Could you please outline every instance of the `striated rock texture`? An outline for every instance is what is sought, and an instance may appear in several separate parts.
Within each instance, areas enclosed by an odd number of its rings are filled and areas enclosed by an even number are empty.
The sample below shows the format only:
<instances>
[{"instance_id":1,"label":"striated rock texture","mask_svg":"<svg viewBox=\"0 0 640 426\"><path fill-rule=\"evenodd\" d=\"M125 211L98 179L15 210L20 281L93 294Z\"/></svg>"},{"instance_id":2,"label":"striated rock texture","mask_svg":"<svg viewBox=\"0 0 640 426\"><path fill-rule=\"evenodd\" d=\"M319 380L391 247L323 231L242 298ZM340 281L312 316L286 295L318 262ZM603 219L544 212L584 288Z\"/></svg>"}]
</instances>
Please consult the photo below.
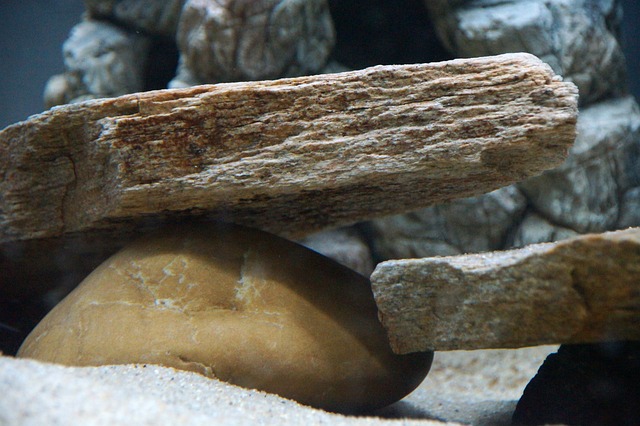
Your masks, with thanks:
<instances>
[{"instance_id":1,"label":"striated rock texture","mask_svg":"<svg viewBox=\"0 0 640 426\"><path fill-rule=\"evenodd\" d=\"M486 56L509 52L525 51L534 54L550 65L556 73L575 83L579 87L581 104L587 104L608 97L623 94L626 86L625 60L617 38L622 11L618 2L609 0L509 0L505 1L483 0L468 2L449 2L425 0L426 6L431 9L433 20L445 45L460 57Z\"/></svg>"},{"instance_id":2,"label":"striated rock texture","mask_svg":"<svg viewBox=\"0 0 640 426\"><path fill-rule=\"evenodd\" d=\"M364 277L306 248L260 231L229 225L207 227L176 227L134 242L102 264L44 318L21 346L17 356L70 365L85 366L152 363L192 371L245 387L263 390L310 405L334 411L357 412L383 407L400 399L417 387L428 372L433 355L429 352L398 356L391 351L383 328L377 319L377 312L369 281Z\"/></svg>"},{"instance_id":3,"label":"striated rock texture","mask_svg":"<svg viewBox=\"0 0 640 426\"><path fill-rule=\"evenodd\" d=\"M290 235L294 235L492 190L562 163L575 135L576 111L576 86L561 82L548 67L529 54L512 54L495 57L460 60L423 65L383 66L353 72L272 81L202 86L190 89L142 93L56 108L0 131L0 170L5 178L0 183L0 241L25 240L99 228L114 228L118 223L168 214L203 214Z\"/></svg>"},{"instance_id":4,"label":"striated rock texture","mask_svg":"<svg viewBox=\"0 0 640 426\"><path fill-rule=\"evenodd\" d=\"M372 246L378 260L407 257L420 257L495 250L560 239L586 232L598 232L640 225L640 201L638 164L640 141L640 110L634 98L624 95L626 90L624 60L616 37L620 18L620 4L616 1L523 0L519 1L434 1L426 2L443 41L453 55L467 57L514 51L524 51L536 54L552 66L556 72L579 86L581 106L578 137L566 163L562 167L498 193L458 200L414 213L374 221L369 226L372 232Z\"/></svg>"},{"instance_id":5,"label":"striated rock texture","mask_svg":"<svg viewBox=\"0 0 640 426\"><path fill-rule=\"evenodd\" d=\"M398 353L408 353L412 351L524 347L543 344L593 342L640 338L640 227L622 231L587 235L560 242L528 246L519 250L437 258L396 260L380 263L370 278L382 322L387 330L393 349Z\"/></svg>"},{"instance_id":6,"label":"striated rock texture","mask_svg":"<svg viewBox=\"0 0 640 426\"><path fill-rule=\"evenodd\" d=\"M410 213L375 220L368 226L372 232L373 247L379 259L424 257L496 250L561 239L587 232L600 232L640 225L640 194L638 190L640 183L640 108L631 96L602 102L582 108L578 118L578 134L566 162L554 169L515 185L476 197L458 200Z\"/></svg>"},{"instance_id":7,"label":"striated rock texture","mask_svg":"<svg viewBox=\"0 0 640 426\"><path fill-rule=\"evenodd\" d=\"M236 81L271 79L319 73L324 67L335 42L335 33L326 0L262 0L258 1L232 0L211 1L207 0L188 0L183 8L177 34L177 42L181 54L179 74L173 82L173 86Z\"/></svg>"}]
</instances>

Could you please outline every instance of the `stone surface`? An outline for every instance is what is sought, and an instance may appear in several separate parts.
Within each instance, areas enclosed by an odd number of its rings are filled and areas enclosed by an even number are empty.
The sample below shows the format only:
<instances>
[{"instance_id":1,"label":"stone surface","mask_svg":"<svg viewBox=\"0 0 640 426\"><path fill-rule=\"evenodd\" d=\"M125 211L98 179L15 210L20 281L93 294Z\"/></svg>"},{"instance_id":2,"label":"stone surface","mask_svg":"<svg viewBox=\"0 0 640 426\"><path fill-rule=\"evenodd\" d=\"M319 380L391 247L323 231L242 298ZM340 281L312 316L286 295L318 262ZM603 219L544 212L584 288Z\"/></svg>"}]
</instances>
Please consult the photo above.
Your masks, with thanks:
<instances>
[{"instance_id":1,"label":"stone surface","mask_svg":"<svg viewBox=\"0 0 640 426\"><path fill-rule=\"evenodd\" d=\"M632 228L624 231L587 235L560 242L528 246L517 250L449 257L386 261L378 265L371 277L372 284L381 320L388 332L394 352L405 353L421 350L441 350L520 347L541 344L591 342L626 339L640 339L639 317L640 229Z\"/></svg>"},{"instance_id":2,"label":"stone surface","mask_svg":"<svg viewBox=\"0 0 640 426\"><path fill-rule=\"evenodd\" d=\"M402 215L395 215L371 221L373 246L376 254L383 259L415 258L496 250L503 247L512 230L516 225L525 209L526 199L516 187L508 186L481 196L456 200Z\"/></svg>"},{"instance_id":3,"label":"stone surface","mask_svg":"<svg viewBox=\"0 0 640 426\"><path fill-rule=\"evenodd\" d=\"M335 33L326 0L262 0L258 1L230 0L213 1L209 0L187 0L180 18L177 41L181 55L181 71L176 79L188 82L197 81L203 83L271 79L317 73L324 68L335 41Z\"/></svg>"},{"instance_id":4,"label":"stone surface","mask_svg":"<svg viewBox=\"0 0 640 426\"><path fill-rule=\"evenodd\" d=\"M259 231L228 225L207 227L178 227L138 240L105 262L47 315L26 339L17 356L70 365L84 366L114 364L151 363L192 371L242 386L268 391L306 404L331 410L357 412L385 406L402 398L418 385L429 370L433 353L419 353L402 356L393 354L377 315L369 281L362 276L306 248Z\"/></svg>"},{"instance_id":5,"label":"stone surface","mask_svg":"<svg viewBox=\"0 0 640 426\"><path fill-rule=\"evenodd\" d=\"M345 266L346 266L367 277L373 272L374 267L372 255L368 245L359 231L354 227L346 227L321 232L310 235L298 241L299 243L332 259Z\"/></svg>"},{"instance_id":6,"label":"stone surface","mask_svg":"<svg viewBox=\"0 0 640 426\"><path fill-rule=\"evenodd\" d=\"M515 232L513 239L509 245L517 248L526 246L531 244L535 244L547 242L559 241L580 235L578 232L553 224L538 214L529 211L524 217Z\"/></svg>"},{"instance_id":7,"label":"stone surface","mask_svg":"<svg viewBox=\"0 0 640 426\"><path fill-rule=\"evenodd\" d=\"M311 408L267 393L244 389L196 374L152 365L119 365L96 367L70 367L0 356L0 390L4 394L0 401L0 424L5 426L46 425L62 424L72 426L129 424L170 426L185 424L200 426L219 425L241 425L254 426L291 424L308 425L328 424L340 426L412 425L435 426L455 425L434 420L387 419L338 415Z\"/></svg>"},{"instance_id":8,"label":"stone surface","mask_svg":"<svg viewBox=\"0 0 640 426\"><path fill-rule=\"evenodd\" d=\"M571 149L567 161L559 167L519 184L519 188L526 194L534 209L540 212L553 223L582 233L603 231L616 228L620 215L620 207L622 195L631 188L640 186L640 109L633 97L626 97L597 104L581 110L578 122L578 137Z\"/></svg>"},{"instance_id":9,"label":"stone surface","mask_svg":"<svg viewBox=\"0 0 640 426\"><path fill-rule=\"evenodd\" d=\"M375 67L360 71L262 82L236 83L143 93L55 108L0 131L0 171L5 177L0 184L0 242L58 236L68 232L115 227L117 222L174 214L203 214L290 235L298 234L489 191L560 164L575 136L576 106L575 86L558 80L549 68L527 53L418 65Z\"/></svg>"},{"instance_id":10,"label":"stone surface","mask_svg":"<svg viewBox=\"0 0 640 426\"><path fill-rule=\"evenodd\" d=\"M593 426L600 425L629 425L640 424L640 342L613 342L608 344L594 345L563 345L558 352L549 356L541 367L538 373L527 386L513 416L513 424L518 425L561 424Z\"/></svg>"},{"instance_id":11,"label":"stone surface","mask_svg":"<svg viewBox=\"0 0 640 426\"><path fill-rule=\"evenodd\" d=\"M63 46L65 73L53 76L48 82L44 94L44 102L47 107L90 99L118 96L129 93L142 91L144 87L144 75L146 64L147 51L150 43L147 37L117 27L107 22L87 20L76 25Z\"/></svg>"},{"instance_id":12,"label":"stone surface","mask_svg":"<svg viewBox=\"0 0 640 426\"><path fill-rule=\"evenodd\" d=\"M482 56L521 51L532 53L551 65L555 72L576 84L580 91L580 102L585 105L607 97L623 94L626 89L625 63L621 48L616 38L622 14L619 2L609 0L512 0L506 1L484 0L469 2L433 2L429 0L424 3L431 9L433 18L442 40L456 56L467 57Z\"/></svg>"},{"instance_id":13,"label":"stone surface","mask_svg":"<svg viewBox=\"0 0 640 426\"><path fill-rule=\"evenodd\" d=\"M578 135L566 161L561 166L518 184L472 198L456 200L404 215L393 216L372 221L374 249L381 259L452 255L470 252L483 252L563 239L587 232L598 232L640 225L640 194L637 190L640 180L640 108L631 96L602 102L581 109L578 119Z\"/></svg>"},{"instance_id":14,"label":"stone surface","mask_svg":"<svg viewBox=\"0 0 640 426\"><path fill-rule=\"evenodd\" d=\"M175 37L178 22L185 0L84 0L88 15L95 19L101 19L115 22L123 27L146 32L152 34L157 34L169 37Z\"/></svg>"}]
</instances>

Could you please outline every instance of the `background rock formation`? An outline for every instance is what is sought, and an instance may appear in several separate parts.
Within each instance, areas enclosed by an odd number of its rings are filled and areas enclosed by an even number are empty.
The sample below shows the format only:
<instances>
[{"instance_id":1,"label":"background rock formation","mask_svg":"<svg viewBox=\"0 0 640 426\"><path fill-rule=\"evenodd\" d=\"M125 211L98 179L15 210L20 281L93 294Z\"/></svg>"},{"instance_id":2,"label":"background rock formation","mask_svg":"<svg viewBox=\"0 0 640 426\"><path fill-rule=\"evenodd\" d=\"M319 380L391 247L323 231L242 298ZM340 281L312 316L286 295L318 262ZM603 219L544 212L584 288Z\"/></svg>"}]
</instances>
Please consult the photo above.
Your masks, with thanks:
<instances>
[{"instance_id":1,"label":"background rock formation","mask_svg":"<svg viewBox=\"0 0 640 426\"><path fill-rule=\"evenodd\" d=\"M581 108L578 123L578 138L567 162L559 168L495 193L449 203L406 215L372 221L370 226L376 260L406 257L420 257L495 250L564 238L587 232L598 232L639 225L638 206L640 127L640 111L635 99L626 95L626 80L623 57L618 39L621 13L619 2L558 1L528 1L426 2L441 39L453 55L467 57L510 51L526 51L539 55L564 77L576 83L580 89ZM508 202L502 195L509 193ZM475 231L469 232L471 222Z\"/></svg>"}]
</instances>

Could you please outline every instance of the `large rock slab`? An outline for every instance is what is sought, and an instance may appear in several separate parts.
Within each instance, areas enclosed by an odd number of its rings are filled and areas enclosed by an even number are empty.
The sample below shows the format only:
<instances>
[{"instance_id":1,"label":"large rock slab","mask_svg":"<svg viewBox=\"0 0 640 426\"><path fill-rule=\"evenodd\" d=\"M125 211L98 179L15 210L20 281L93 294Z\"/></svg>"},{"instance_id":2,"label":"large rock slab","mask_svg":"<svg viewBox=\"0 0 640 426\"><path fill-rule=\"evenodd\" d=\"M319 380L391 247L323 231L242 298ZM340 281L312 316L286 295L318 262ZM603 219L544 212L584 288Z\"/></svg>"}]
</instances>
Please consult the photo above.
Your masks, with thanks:
<instances>
[{"instance_id":1,"label":"large rock slab","mask_svg":"<svg viewBox=\"0 0 640 426\"><path fill-rule=\"evenodd\" d=\"M375 219L371 223L373 245L377 254L383 259L426 257L507 249L536 243L553 241L588 232L600 232L640 225L640 173L637 165L640 161L640 110L634 98L628 96L596 103L581 109L577 123L578 135L565 162L561 166L514 185L474 197L455 200L406 214Z\"/></svg>"},{"instance_id":2,"label":"large rock slab","mask_svg":"<svg viewBox=\"0 0 640 426\"><path fill-rule=\"evenodd\" d=\"M224 84L135 94L54 108L0 131L0 197L0 242L58 236L70 232L114 227L123 222L169 214L204 214L284 234L292 235L391 213L406 211L441 201L486 192L560 164L574 139L577 109L575 85L562 82L545 64L529 54L511 54L494 57L460 60L423 65L381 66L359 71L272 81Z\"/></svg>"},{"instance_id":3,"label":"large rock slab","mask_svg":"<svg viewBox=\"0 0 640 426\"><path fill-rule=\"evenodd\" d=\"M631 339L640 339L640 280L640 229L633 228L623 231L582 236L560 242L535 245L516 250L448 257L387 261L378 265L371 278L381 320L387 330L394 352L405 353L421 350L437 350L521 347L553 343L571 343Z\"/></svg>"}]
</instances>

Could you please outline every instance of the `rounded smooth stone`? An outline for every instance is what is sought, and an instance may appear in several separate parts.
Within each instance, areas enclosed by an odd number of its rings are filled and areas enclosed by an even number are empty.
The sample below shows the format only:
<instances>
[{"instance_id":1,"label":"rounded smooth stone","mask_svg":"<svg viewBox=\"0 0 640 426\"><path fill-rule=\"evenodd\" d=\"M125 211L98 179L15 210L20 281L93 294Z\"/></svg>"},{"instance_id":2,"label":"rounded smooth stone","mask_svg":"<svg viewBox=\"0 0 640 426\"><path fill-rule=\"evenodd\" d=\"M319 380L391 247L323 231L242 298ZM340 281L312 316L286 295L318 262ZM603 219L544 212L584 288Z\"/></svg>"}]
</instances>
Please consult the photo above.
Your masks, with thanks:
<instances>
[{"instance_id":1,"label":"rounded smooth stone","mask_svg":"<svg viewBox=\"0 0 640 426\"><path fill-rule=\"evenodd\" d=\"M419 385L429 370L433 356L431 352L397 355L391 351L385 331L377 317L377 309L368 280L354 271L299 245L261 231L230 225L202 225L170 228L160 233L140 239L105 261L47 315L27 338L18 352L18 356L76 366L140 363L158 364L195 372L245 387L259 389L332 411L360 412L384 406L399 400Z\"/></svg>"}]
</instances>

